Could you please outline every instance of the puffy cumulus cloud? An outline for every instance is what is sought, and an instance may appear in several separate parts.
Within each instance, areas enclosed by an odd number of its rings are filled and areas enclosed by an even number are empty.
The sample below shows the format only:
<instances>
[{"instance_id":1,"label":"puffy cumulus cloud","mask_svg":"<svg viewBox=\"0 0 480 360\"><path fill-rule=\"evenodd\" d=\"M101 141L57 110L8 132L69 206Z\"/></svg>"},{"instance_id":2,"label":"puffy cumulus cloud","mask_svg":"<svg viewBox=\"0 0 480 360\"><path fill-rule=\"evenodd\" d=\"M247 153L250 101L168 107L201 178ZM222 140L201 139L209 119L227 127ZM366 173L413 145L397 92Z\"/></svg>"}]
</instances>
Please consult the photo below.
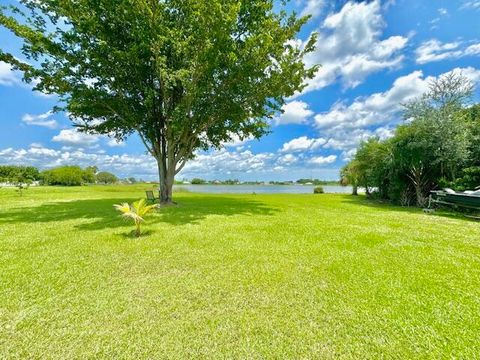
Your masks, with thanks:
<instances>
[{"instance_id":1,"label":"puffy cumulus cloud","mask_svg":"<svg viewBox=\"0 0 480 360\"><path fill-rule=\"evenodd\" d=\"M22 82L22 77L20 71L13 70L10 64L0 61L0 86L20 86L27 89L32 89L38 83L38 79L33 79L31 83L26 83ZM38 91L34 91L34 94L41 97L52 98L56 96L53 94L46 94L42 92Z\"/></svg>"},{"instance_id":2,"label":"puffy cumulus cloud","mask_svg":"<svg viewBox=\"0 0 480 360\"><path fill-rule=\"evenodd\" d=\"M326 133L332 133L344 130L349 130L366 128L372 126L382 125L398 121L401 104L409 101L420 96L427 91L430 82L436 78L432 77L425 77L421 71L415 71L407 75L397 78L390 89L384 92L372 94L366 97L357 98L354 102L349 105L340 102L333 105L328 112L316 115L315 120L316 126ZM480 70L470 67L465 68L455 68L452 72L460 73L475 83L480 81ZM444 76L450 72L439 75Z\"/></svg>"},{"instance_id":3,"label":"puffy cumulus cloud","mask_svg":"<svg viewBox=\"0 0 480 360\"><path fill-rule=\"evenodd\" d=\"M401 120L401 104L419 97L428 90L429 83L436 77L425 77L421 71L415 71L407 75L397 78L390 89L384 92L372 94L366 97L358 98L348 105L340 102L335 104L327 112L315 115L315 122L322 135L327 139L322 148L342 151L343 160L351 158L351 150L357 147L360 142L374 136L384 139L393 136L394 129ZM460 73L475 83L480 83L480 70L472 67L456 68L450 72ZM447 72L438 76L444 76L451 73Z\"/></svg>"},{"instance_id":4,"label":"puffy cumulus cloud","mask_svg":"<svg viewBox=\"0 0 480 360\"><path fill-rule=\"evenodd\" d=\"M400 65L404 57L400 53L407 43L409 38L402 36L392 36L385 39L381 39L384 22L381 12L382 8L379 0L368 2L347 2L339 12L331 14L324 20L319 32L316 50L308 55L305 60L308 65L321 64L322 66L314 78L309 81L304 93L325 87L340 79L345 87L350 88L357 86L369 75L380 70L396 68Z\"/></svg>"},{"instance_id":5,"label":"puffy cumulus cloud","mask_svg":"<svg viewBox=\"0 0 480 360\"><path fill-rule=\"evenodd\" d=\"M421 64L449 59L457 59L462 57L480 55L480 43L466 44L459 42L442 43L442 42L436 39L432 39L422 43L416 50L416 63Z\"/></svg>"},{"instance_id":6,"label":"puffy cumulus cloud","mask_svg":"<svg viewBox=\"0 0 480 360\"><path fill-rule=\"evenodd\" d=\"M314 139L308 138L307 136L303 136L298 138L293 139L286 143L284 143L281 149L281 152L293 152L302 151L315 150L319 148L326 143L326 140L322 138Z\"/></svg>"},{"instance_id":7,"label":"puffy cumulus cloud","mask_svg":"<svg viewBox=\"0 0 480 360\"><path fill-rule=\"evenodd\" d=\"M33 144L27 149L17 149L9 148L0 150L0 158L4 164L26 164L38 167L42 169L65 165L77 165L84 167L94 165L105 171L110 171L122 177L131 176L146 178L155 178L157 169L154 159L150 156L144 155L111 155L99 153L87 152L80 150L65 151L46 148L38 144Z\"/></svg>"},{"instance_id":8,"label":"puffy cumulus cloud","mask_svg":"<svg viewBox=\"0 0 480 360\"><path fill-rule=\"evenodd\" d=\"M0 61L0 85L9 86L17 85L22 83L21 78L18 72L13 70L10 65L11 64L5 63L7 62Z\"/></svg>"},{"instance_id":9,"label":"puffy cumulus cloud","mask_svg":"<svg viewBox=\"0 0 480 360\"><path fill-rule=\"evenodd\" d=\"M275 119L276 125L293 124L301 124L306 122L314 113L313 111L309 109L309 105L302 101L294 100L282 106L283 113Z\"/></svg>"},{"instance_id":10,"label":"puffy cumulus cloud","mask_svg":"<svg viewBox=\"0 0 480 360\"><path fill-rule=\"evenodd\" d=\"M332 159L333 155L325 156L323 161L318 160L312 161L303 154L299 155L278 153L254 153L248 150L244 151L230 151L224 148L216 151L197 153L195 158L188 162L178 176L187 178L200 177L212 179L230 177L258 179L275 178L275 173L295 169L295 173L304 174L312 169L312 165L320 165L328 174L328 178L336 178L337 169L333 169L326 166L336 161ZM66 165L77 165L83 167L94 165L105 171L109 171L120 177L128 177L132 176L148 180L156 180L158 176L156 162L152 156L145 154L133 154L111 155L99 150L75 148L53 149L45 147L40 144L32 144L29 148L21 149L7 148L0 151L0 161L5 164L27 164L43 169Z\"/></svg>"},{"instance_id":11,"label":"puffy cumulus cloud","mask_svg":"<svg viewBox=\"0 0 480 360\"><path fill-rule=\"evenodd\" d=\"M291 154L285 154L277 159L277 164L282 165L288 165L296 163L298 160L298 159L295 155Z\"/></svg>"},{"instance_id":12,"label":"puffy cumulus cloud","mask_svg":"<svg viewBox=\"0 0 480 360\"><path fill-rule=\"evenodd\" d=\"M477 85L480 83L480 69L477 69L473 67L467 67L465 68L457 68L452 71L455 71L459 73L460 73L467 78L473 83Z\"/></svg>"},{"instance_id":13,"label":"puffy cumulus cloud","mask_svg":"<svg viewBox=\"0 0 480 360\"><path fill-rule=\"evenodd\" d=\"M271 169L276 159L274 153L262 153L254 154L249 150L237 152L231 152L225 149L218 150L207 153L198 153L196 157L186 165L181 174L194 175L216 174L219 175L227 173L242 173L261 172L268 169Z\"/></svg>"},{"instance_id":14,"label":"puffy cumulus cloud","mask_svg":"<svg viewBox=\"0 0 480 360\"><path fill-rule=\"evenodd\" d=\"M200 153L191 161L187 164L180 174L180 176L191 177L197 177L197 176L213 178L225 176L225 174L242 178L251 177L265 178L276 172L282 172L295 170L295 173L305 173L308 169L312 169L312 165L321 165L323 169L328 168L328 166L336 161L336 155L330 155L326 154L323 161L317 160L312 162L310 158L304 154L297 155L290 153L285 154L280 152L274 153L254 153L249 150L238 152L231 152L226 149L206 153ZM323 157L316 154L319 159ZM334 172L339 170L337 169L331 171Z\"/></svg>"},{"instance_id":15,"label":"puffy cumulus cloud","mask_svg":"<svg viewBox=\"0 0 480 360\"><path fill-rule=\"evenodd\" d=\"M238 134L233 134L233 132L230 136L231 140L227 142L222 143L223 146L228 147L240 147L242 146L248 142L254 139L254 137L253 136L249 136L242 139L240 137Z\"/></svg>"},{"instance_id":16,"label":"puffy cumulus cloud","mask_svg":"<svg viewBox=\"0 0 480 360\"><path fill-rule=\"evenodd\" d=\"M384 92L379 93L375 93L367 97L359 98L349 105L342 103L335 103L328 112L315 115L315 124L321 129L326 129L331 132L347 129L357 129L380 124L390 121L393 115L397 113L401 106L400 104L413 99L421 95L427 90L428 84L421 71L415 71L410 74L397 78L390 89Z\"/></svg>"},{"instance_id":17,"label":"puffy cumulus cloud","mask_svg":"<svg viewBox=\"0 0 480 360\"><path fill-rule=\"evenodd\" d=\"M22 119L21 119L24 124L45 127L50 129L54 129L57 128L58 124L56 120L52 119L51 117L53 114L52 110L47 112L42 114L35 115L29 114L28 113L24 115L23 115Z\"/></svg>"},{"instance_id":18,"label":"puffy cumulus cloud","mask_svg":"<svg viewBox=\"0 0 480 360\"><path fill-rule=\"evenodd\" d=\"M330 155L328 156L322 156L312 157L309 161L311 164L320 165L332 164L333 163L336 161L337 157L336 155Z\"/></svg>"},{"instance_id":19,"label":"puffy cumulus cloud","mask_svg":"<svg viewBox=\"0 0 480 360\"><path fill-rule=\"evenodd\" d=\"M325 5L325 0L304 0L301 5L303 5L303 8L300 14L301 16L305 16L309 15L313 18L317 18L321 14L323 9Z\"/></svg>"},{"instance_id":20,"label":"puffy cumulus cloud","mask_svg":"<svg viewBox=\"0 0 480 360\"><path fill-rule=\"evenodd\" d=\"M347 151L355 148L361 143L359 142L365 141L372 137L377 137L383 140L393 136L394 128L392 127L379 127L373 130L367 129L358 129L346 131L339 131L334 134L331 138L329 138L324 146L325 149L329 149Z\"/></svg>"},{"instance_id":21,"label":"puffy cumulus cloud","mask_svg":"<svg viewBox=\"0 0 480 360\"><path fill-rule=\"evenodd\" d=\"M60 133L56 135L52 138L52 141L61 143L66 146L75 147L91 147L97 144L99 140L100 136L99 135L95 135L83 133L80 132L75 129L65 129L60 131Z\"/></svg>"},{"instance_id":22,"label":"puffy cumulus cloud","mask_svg":"<svg viewBox=\"0 0 480 360\"><path fill-rule=\"evenodd\" d=\"M125 146L125 142L121 141L117 141L116 139L112 138L107 141L107 145L110 147L123 147Z\"/></svg>"}]
</instances>

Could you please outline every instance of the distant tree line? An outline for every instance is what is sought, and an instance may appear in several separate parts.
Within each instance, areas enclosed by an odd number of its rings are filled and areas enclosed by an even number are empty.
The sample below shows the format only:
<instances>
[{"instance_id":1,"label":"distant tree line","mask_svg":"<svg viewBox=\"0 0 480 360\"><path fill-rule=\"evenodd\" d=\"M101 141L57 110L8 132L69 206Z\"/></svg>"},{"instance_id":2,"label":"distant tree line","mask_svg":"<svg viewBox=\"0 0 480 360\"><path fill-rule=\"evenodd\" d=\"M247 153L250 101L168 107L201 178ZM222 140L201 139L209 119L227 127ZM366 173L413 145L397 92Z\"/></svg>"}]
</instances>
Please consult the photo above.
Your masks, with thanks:
<instances>
[{"instance_id":1,"label":"distant tree line","mask_svg":"<svg viewBox=\"0 0 480 360\"><path fill-rule=\"evenodd\" d=\"M270 181L266 182L262 181L241 181L238 179L216 180L207 180L200 178L194 178L189 182L195 185L208 184L235 185L239 184L256 185L262 185L267 183L273 185L288 185L299 184L306 185L304 184L317 185L338 185L341 183L338 181L333 181L314 179L300 179L296 181ZM177 184L183 184L188 181L178 181Z\"/></svg>"},{"instance_id":2,"label":"distant tree line","mask_svg":"<svg viewBox=\"0 0 480 360\"><path fill-rule=\"evenodd\" d=\"M41 172L35 167L16 166L8 165L4 166L0 165L0 182L8 183L16 185L19 184L30 184L36 181L45 185L76 186L87 184L113 184L118 182L119 180L114 174L103 171L99 172L97 167L91 166L83 169L78 166L63 166L51 169L45 170ZM129 178L127 182L132 183L136 182L135 178Z\"/></svg>"},{"instance_id":3,"label":"distant tree line","mask_svg":"<svg viewBox=\"0 0 480 360\"><path fill-rule=\"evenodd\" d=\"M0 164L0 182L9 182L11 183L22 182L26 183L35 181L40 180L40 173L38 169L34 167L28 166L14 166L10 165L2 166Z\"/></svg>"},{"instance_id":4,"label":"distant tree line","mask_svg":"<svg viewBox=\"0 0 480 360\"><path fill-rule=\"evenodd\" d=\"M448 187L458 190L474 189L480 185L480 104L472 105L473 87L472 83L460 74L451 73L430 83L429 90L420 98L403 105L405 123L397 128L393 137L386 140L372 138L360 144L355 156L341 171L343 184L353 184L355 192L357 185L365 188L368 195L392 201L399 204L425 206L430 190Z\"/></svg>"}]
</instances>

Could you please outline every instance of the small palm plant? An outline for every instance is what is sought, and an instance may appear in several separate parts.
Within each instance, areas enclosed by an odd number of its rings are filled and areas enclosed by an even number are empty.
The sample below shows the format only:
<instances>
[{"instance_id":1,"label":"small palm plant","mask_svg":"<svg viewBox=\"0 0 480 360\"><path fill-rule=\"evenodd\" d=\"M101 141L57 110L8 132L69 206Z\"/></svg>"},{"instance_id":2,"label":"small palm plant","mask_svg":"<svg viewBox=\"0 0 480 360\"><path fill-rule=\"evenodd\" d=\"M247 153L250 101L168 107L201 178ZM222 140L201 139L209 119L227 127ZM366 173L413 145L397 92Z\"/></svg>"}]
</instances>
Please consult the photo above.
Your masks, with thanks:
<instances>
[{"instance_id":1,"label":"small palm plant","mask_svg":"<svg viewBox=\"0 0 480 360\"><path fill-rule=\"evenodd\" d=\"M126 219L131 219L134 221L136 228L135 234L138 238L141 234L141 224L144 220L144 217L155 209L157 209L159 205L157 204L151 205L147 205L145 199L141 199L131 204L126 203L118 204L114 205L115 209L121 212L121 216Z\"/></svg>"}]
</instances>

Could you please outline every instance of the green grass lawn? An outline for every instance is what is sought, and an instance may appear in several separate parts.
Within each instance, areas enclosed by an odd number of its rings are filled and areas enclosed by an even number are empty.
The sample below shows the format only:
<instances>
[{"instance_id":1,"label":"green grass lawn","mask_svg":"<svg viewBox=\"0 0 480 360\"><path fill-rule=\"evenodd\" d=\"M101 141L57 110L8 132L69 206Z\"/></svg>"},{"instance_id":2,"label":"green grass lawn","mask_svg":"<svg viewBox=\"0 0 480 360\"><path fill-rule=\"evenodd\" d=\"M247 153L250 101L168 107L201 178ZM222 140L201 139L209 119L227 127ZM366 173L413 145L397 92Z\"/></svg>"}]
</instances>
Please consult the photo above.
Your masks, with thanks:
<instances>
[{"instance_id":1,"label":"green grass lawn","mask_svg":"<svg viewBox=\"0 0 480 360\"><path fill-rule=\"evenodd\" d=\"M179 206L162 209L148 219L144 228L146 235L137 239L129 235L134 226L123 221L113 209L113 204L142 197L148 185L66 188L30 188L22 198L12 190L0 188L0 358L276 358L399 358L474 358L480 355L480 223L459 217L423 214L420 210L374 204L361 197L341 195L216 195L181 193L175 195Z\"/></svg>"}]
</instances>

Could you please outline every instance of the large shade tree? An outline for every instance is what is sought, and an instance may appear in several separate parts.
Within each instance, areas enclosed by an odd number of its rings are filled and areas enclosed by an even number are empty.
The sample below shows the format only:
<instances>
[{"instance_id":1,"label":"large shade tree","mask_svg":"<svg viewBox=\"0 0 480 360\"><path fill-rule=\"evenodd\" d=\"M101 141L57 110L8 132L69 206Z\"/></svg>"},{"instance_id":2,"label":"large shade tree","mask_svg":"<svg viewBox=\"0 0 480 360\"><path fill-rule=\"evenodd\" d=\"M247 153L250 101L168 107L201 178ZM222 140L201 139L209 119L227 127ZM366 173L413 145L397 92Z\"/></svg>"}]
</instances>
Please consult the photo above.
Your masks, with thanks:
<instances>
[{"instance_id":1,"label":"large shade tree","mask_svg":"<svg viewBox=\"0 0 480 360\"><path fill-rule=\"evenodd\" d=\"M22 51L27 61L22 61L8 53L0 51L0 59L23 71L25 81L34 81L36 91L59 94L61 104L57 109L66 111L81 131L111 136L121 140L134 133L138 133L149 153L157 160L162 202L171 202L174 177L194 155L197 150L220 146L233 138L260 137L268 132L268 120L281 110L286 98L303 88L305 80L314 76L316 67L307 68L302 60L305 54L313 50L315 39L313 35L307 43L300 44L295 38L308 17L298 17L281 9L286 2L275 3L271 0L21 0L22 8L4 7L0 10L0 23L24 41Z\"/></svg>"}]
</instances>

